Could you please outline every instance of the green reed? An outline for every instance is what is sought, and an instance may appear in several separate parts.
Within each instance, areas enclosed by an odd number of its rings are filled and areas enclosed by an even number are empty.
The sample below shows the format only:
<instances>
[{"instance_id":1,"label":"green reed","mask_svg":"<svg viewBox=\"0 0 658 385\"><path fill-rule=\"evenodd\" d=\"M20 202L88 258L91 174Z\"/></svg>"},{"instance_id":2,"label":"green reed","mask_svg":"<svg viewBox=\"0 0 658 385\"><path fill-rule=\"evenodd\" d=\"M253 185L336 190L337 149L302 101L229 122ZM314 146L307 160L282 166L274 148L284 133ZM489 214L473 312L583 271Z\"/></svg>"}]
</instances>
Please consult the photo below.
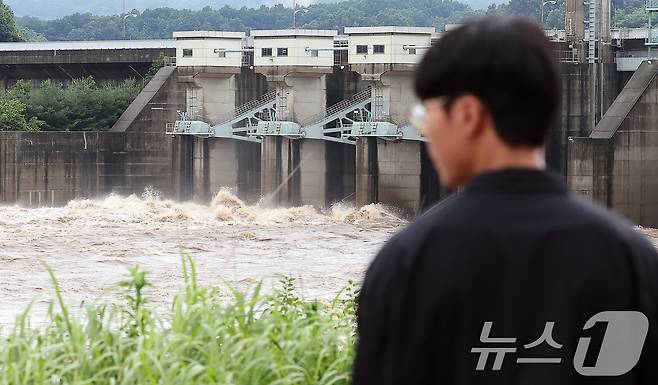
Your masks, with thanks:
<instances>
[{"instance_id":1,"label":"green reed","mask_svg":"<svg viewBox=\"0 0 658 385\"><path fill-rule=\"evenodd\" d=\"M146 304L143 289L149 285L146 273L136 268L130 269L128 278L119 284L123 294L121 303L97 305L84 304L80 316L73 316L65 304L56 278L48 266L55 289L55 300L49 307L46 324L33 327L29 321L30 307L18 317L12 330L5 334L0 343L0 384L242 384L246 385L269 384L349 384L354 351L355 299L358 294L352 282L329 303L301 300L295 292L292 278L283 278L278 289L268 295L261 294L259 284L250 295L232 289L232 301L220 300L218 289L198 286L194 262L190 256L182 255L184 282L166 314L158 314Z\"/></svg>"}]
</instances>

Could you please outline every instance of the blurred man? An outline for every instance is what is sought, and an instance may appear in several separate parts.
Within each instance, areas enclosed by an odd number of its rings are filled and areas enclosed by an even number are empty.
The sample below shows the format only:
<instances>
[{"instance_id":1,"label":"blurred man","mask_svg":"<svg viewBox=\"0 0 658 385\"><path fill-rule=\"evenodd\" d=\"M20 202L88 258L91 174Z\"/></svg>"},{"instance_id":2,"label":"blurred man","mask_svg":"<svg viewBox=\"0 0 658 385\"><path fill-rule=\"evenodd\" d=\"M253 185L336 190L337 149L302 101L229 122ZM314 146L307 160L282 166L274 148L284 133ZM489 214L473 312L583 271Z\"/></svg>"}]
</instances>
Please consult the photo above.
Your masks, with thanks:
<instances>
[{"instance_id":1,"label":"blurred man","mask_svg":"<svg viewBox=\"0 0 658 385\"><path fill-rule=\"evenodd\" d=\"M545 170L543 146L559 103L559 79L550 44L540 27L524 19L485 18L465 25L444 35L428 52L417 70L416 91L424 105L416 114L428 143L428 150L445 186L463 191L422 216L386 244L367 271L359 302L358 317L359 342L354 369L354 385L489 384L523 385L560 384L658 384L658 257L653 247L624 220L569 193L561 178Z\"/></svg>"}]
</instances>

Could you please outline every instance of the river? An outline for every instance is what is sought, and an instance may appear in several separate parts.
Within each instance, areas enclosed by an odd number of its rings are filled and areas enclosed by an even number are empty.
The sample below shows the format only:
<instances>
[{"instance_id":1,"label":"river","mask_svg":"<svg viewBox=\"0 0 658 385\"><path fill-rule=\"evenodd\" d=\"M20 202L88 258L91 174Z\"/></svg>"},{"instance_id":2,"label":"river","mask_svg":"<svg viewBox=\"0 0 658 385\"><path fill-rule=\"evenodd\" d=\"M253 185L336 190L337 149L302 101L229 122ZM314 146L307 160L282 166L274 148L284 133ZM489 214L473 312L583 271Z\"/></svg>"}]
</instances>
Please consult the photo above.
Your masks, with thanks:
<instances>
[{"instance_id":1,"label":"river","mask_svg":"<svg viewBox=\"0 0 658 385\"><path fill-rule=\"evenodd\" d=\"M124 278L129 267L138 266L147 271L153 286L145 291L152 302L168 303L182 282L180 250L195 256L200 284L248 290L262 280L264 290L272 290L282 275L295 278L298 292L304 298L330 299L350 280L360 282L368 265L382 244L406 223L391 210L379 205L370 205L359 208L337 205L323 213L309 206L290 208L268 208L246 205L227 191L220 191L209 205L166 200L147 190L142 196L123 196L113 195L97 200L75 200L63 207L25 208L14 206L0 207L0 324L6 325L34 299L33 320L38 323L42 320L49 302L54 296L52 284L42 261L53 269L67 302L75 308L83 301L114 300L117 295L116 283Z\"/></svg>"},{"instance_id":2,"label":"river","mask_svg":"<svg viewBox=\"0 0 658 385\"><path fill-rule=\"evenodd\" d=\"M209 205L167 200L148 190L141 196L123 196L113 195L97 200L74 200L64 207L24 208L13 206L0 206L0 325L8 325L34 299L33 320L37 323L43 320L48 305L54 294L50 278L42 263L46 263L54 270L66 301L75 309L84 301L114 301L117 296L116 283L124 278L129 267L138 266L146 271L153 285L146 290L147 297L155 304L167 304L176 293L182 281L181 250L195 258L200 284L220 287L220 293L230 299L228 286L247 291L262 281L265 291L271 290L283 275L295 278L298 292L305 299L330 299L350 280L360 282L367 267L383 243L407 223L391 210L380 205L370 205L359 208L337 205L323 213L309 206L290 208L268 208L246 205L228 191L220 191ZM654 243L658 244L658 230L640 228Z\"/></svg>"}]
</instances>

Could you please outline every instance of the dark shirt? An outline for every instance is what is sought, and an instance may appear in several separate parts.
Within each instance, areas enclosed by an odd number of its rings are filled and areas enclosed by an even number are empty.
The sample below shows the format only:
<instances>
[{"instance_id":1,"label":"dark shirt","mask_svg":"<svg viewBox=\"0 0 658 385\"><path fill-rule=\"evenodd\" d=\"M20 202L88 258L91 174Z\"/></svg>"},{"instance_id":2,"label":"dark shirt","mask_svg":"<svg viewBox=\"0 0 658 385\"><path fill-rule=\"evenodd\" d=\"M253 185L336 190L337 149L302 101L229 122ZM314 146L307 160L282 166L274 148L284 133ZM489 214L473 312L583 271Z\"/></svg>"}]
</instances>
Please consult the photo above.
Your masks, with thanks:
<instances>
[{"instance_id":1,"label":"dark shirt","mask_svg":"<svg viewBox=\"0 0 658 385\"><path fill-rule=\"evenodd\" d=\"M508 385L575 384L658 384L658 257L653 246L626 221L604 209L571 194L559 177L543 171L512 169L482 174L473 179L462 192L427 212L390 240L379 253L367 272L359 299L358 316L359 340L354 368L354 385L419 384L504 384ZM494 370L496 353L489 353L484 370L477 370L481 348L508 348L498 370ZM592 370L608 370L617 375L595 376L580 374L576 366ZM638 364L624 366L623 360L633 356L633 346L642 346ZM590 327L585 328L586 321L601 312L623 312L605 313ZM648 323L648 332L642 345L642 319L641 312ZM612 324L611 315L619 314L623 320ZM539 339L547 327L551 338ZM585 344L585 349L576 355L578 343ZM490 331L484 334L485 322L490 322ZM509 339L492 342L486 337ZM539 363L527 362L538 358L546 359ZM573 364L581 357L581 365Z\"/></svg>"}]
</instances>

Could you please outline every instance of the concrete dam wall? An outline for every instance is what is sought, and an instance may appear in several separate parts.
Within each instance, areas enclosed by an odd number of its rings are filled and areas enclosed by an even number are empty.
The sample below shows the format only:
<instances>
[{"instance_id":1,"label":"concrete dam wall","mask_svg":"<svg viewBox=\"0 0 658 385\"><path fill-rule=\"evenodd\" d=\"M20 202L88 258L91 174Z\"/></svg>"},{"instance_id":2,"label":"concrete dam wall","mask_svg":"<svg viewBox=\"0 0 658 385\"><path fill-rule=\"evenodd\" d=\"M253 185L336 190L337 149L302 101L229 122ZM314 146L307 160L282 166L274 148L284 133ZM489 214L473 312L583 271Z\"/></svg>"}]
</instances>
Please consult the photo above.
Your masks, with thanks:
<instances>
[{"instance_id":1,"label":"concrete dam wall","mask_svg":"<svg viewBox=\"0 0 658 385\"><path fill-rule=\"evenodd\" d=\"M180 193L171 182L179 177L180 170L171 157L175 152L176 141L157 133L129 133L41 132L37 133L15 132L0 132L0 202L32 206L63 205L72 199L82 197L93 198L113 193L124 194L141 193L147 186L153 186L167 196L180 197Z\"/></svg>"},{"instance_id":2,"label":"concrete dam wall","mask_svg":"<svg viewBox=\"0 0 658 385\"><path fill-rule=\"evenodd\" d=\"M658 77L658 64L654 61L649 62L645 61L633 75L617 98L593 131L589 135L570 138L568 149L568 181L573 190L612 208L638 224L654 227L658 226Z\"/></svg>"},{"instance_id":3,"label":"concrete dam wall","mask_svg":"<svg viewBox=\"0 0 658 385\"><path fill-rule=\"evenodd\" d=\"M405 140L392 141L373 137L359 138L354 146L313 139L291 139L283 137L269 137L261 143L222 138L165 135L165 125L177 119L177 112L192 112L207 116L217 115L258 98L277 87L265 75L245 66L229 74L202 67L165 67L133 102L111 132L40 132L36 133L0 132L0 203L29 205L61 205L77 197L93 198L114 192L122 194L140 193L149 185L169 198L208 202L221 187L231 188L242 198L252 203L266 196L269 203L279 205L311 204L321 207L340 201L353 202L359 205L375 202L390 204L409 214L419 212L449 194L439 182L422 142ZM562 68L563 95L562 108L547 146L547 158L551 167L561 172L575 191L600 201L643 225L658 226L658 203L653 202L655 187L653 144L658 118L655 77L645 76L645 87L639 91L627 74L615 72L611 66L599 70L595 78L588 64L564 64ZM323 106L329 106L363 91L371 82L348 68L335 67L322 77ZM609 139L595 138L597 130L618 108L613 105L627 99L630 91L640 95L625 114L618 128ZM410 83L397 74L392 81L397 83L387 91L391 100L404 99L409 92ZM390 110L403 119L404 107L401 103ZM590 89L600 85L594 98ZM295 80L304 86L305 78Z\"/></svg>"},{"instance_id":4,"label":"concrete dam wall","mask_svg":"<svg viewBox=\"0 0 658 385\"><path fill-rule=\"evenodd\" d=\"M27 205L62 205L75 198L83 197L92 198L112 193L127 194L140 193L149 185L167 197L186 200L209 201L220 188L229 187L245 200L254 202L266 195L272 204L285 205L313 204L321 208L339 201L359 203L383 202L402 207L407 214L417 212L447 194L440 186L421 142L396 142L372 138L360 140L357 146L314 140L292 140L281 138L262 144L222 138L202 138L190 136L171 137L165 134L165 123L176 120L177 112L189 110L192 103L201 106L199 114L210 114L254 100L272 88L265 76L245 67L233 74L227 87L226 77L207 68L164 67L125 112L110 132L39 132L35 133L1 132L0 202ZM365 88L359 75L344 68L336 67L322 79L326 97L325 105L332 105L353 95ZM220 95L230 88L235 95L232 101ZM263 165L274 167L266 173L261 172ZM357 180L364 182L357 195ZM267 155L276 157L268 162ZM263 187L264 183L270 185L269 190Z\"/></svg>"}]
</instances>

